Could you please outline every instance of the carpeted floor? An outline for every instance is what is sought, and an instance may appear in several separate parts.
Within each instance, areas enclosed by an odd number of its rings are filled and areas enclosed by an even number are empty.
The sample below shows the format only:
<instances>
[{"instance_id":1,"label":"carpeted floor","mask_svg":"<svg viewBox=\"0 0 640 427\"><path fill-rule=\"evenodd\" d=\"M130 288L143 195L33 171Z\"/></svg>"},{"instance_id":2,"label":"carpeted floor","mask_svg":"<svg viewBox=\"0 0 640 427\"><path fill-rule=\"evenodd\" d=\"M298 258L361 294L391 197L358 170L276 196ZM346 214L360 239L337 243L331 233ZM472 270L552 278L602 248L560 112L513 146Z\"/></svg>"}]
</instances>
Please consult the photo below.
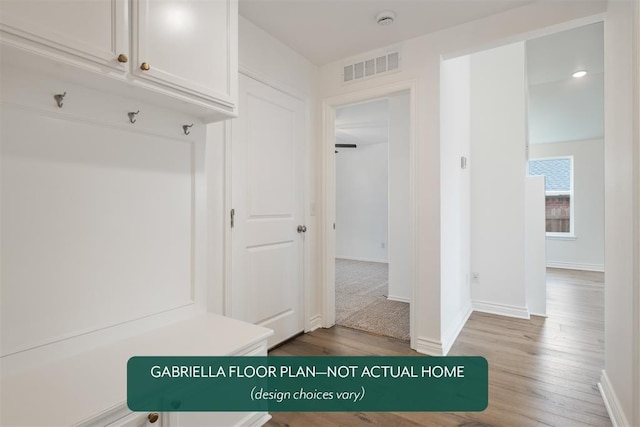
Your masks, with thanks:
<instances>
[{"instance_id":1,"label":"carpeted floor","mask_svg":"<svg viewBox=\"0 0 640 427\"><path fill-rule=\"evenodd\" d=\"M388 300L386 296L388 292L388 264L336 259L336 324L356 329L405 340L409 340L409 303Z\"/></svg>"}]
</instances>

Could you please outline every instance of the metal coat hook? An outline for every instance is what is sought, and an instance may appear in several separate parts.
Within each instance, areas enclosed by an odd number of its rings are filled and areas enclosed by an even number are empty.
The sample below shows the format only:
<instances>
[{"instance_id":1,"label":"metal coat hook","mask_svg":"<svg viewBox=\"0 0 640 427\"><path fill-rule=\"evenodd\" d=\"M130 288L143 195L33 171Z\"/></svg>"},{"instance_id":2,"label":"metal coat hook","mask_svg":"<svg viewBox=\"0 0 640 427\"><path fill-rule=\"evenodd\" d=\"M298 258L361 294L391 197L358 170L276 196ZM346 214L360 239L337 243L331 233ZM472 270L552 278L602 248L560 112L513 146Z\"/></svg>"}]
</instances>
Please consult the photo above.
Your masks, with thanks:
<instances>
[{"instance_id":1,"label":"metal coat hook","mask_svg":"<svg viewBox=\"0 0 640 427\"><path fill-rule=\"evenodd\" d=\"M136 117L138 113L139 115L140 110L139 110L135 112L128 112L128 116L130 121L130 123L134 124L136 121Z\"/></svg>"},{"instance_id":2,"label":"metal coat hook","mask_svg":"<svg viewBox=\"0 0 640 427\"><path fill-rule=\"evenodd\" d=\"M67 93L66 94L66 90L63 94L58 94L54 95L54 98L57 103L57 106L60 108L64 107L63 106L63 100Z\"/></svg>"},{"instance_id":3,"label":"metal coat hook","mask_svg":"<svg viewBox=\"0 0 640 427\"><path fill-rule=\"evenodd\" d=\"M189 127L190 129L193 125L193 123L189 125L183 125L183 130L185 135L189 135L190 133Z\"/></svg>"}]
</instances>

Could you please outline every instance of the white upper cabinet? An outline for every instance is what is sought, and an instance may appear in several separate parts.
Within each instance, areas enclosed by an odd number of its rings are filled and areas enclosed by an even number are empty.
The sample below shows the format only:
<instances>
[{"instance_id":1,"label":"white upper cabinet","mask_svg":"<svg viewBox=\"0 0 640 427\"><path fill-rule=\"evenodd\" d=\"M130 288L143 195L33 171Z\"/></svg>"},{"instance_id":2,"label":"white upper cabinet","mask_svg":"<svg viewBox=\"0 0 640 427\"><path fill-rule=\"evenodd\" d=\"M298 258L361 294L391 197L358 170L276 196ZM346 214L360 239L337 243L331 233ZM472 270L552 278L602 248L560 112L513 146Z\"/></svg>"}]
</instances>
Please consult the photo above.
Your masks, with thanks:
<instances>
[{"instance_id":1,"label":"white upper cabinet","mask_svg":"<svg viewBox=\"0 0 640 427\"><path fill-rule=\"evenodd\" d=\"M174 0L138 0L133 3L132 15L133 19L133 57L132 72L141 78L173 87L211 102L218 103L231 108L235 105L237 82L237 2L229 0L188 1Z\"/></svg>"},{"instance_id":2,"label":"white upper cabinet","mask_svg":"<svg viewBox=\"0 0 640 427\"><path fill-rule=\"evenodd\" d=\"M9 46L21 52L52 59L66 65L95 72L119 83L112 88L126 94L133 84L136 94L150 93L165 106L175 105L179 109L187 103L191 104L191 111L211 120L219 120L235 116L237 93L237 51L238 11L237 0L0 0L0 34L4 48ZM176 103L172 100L185 101Z\"/></svg>"},{"instance_id":3,"label":"white upper cabinet","mask_svg":"<svg viewBox=\"0 0 640 427\"><path fill-rule=\"evenodd\" d=\"M121 0L94 0L88 1L66 0L1 0L0 5L0 29L2 30L4 43L9 44L48 55L71 55L70 59L75 57L123 71L128 70L128 64L124 63L129 54L129 41L128 2Z\"/></svg>"}]
</instances>

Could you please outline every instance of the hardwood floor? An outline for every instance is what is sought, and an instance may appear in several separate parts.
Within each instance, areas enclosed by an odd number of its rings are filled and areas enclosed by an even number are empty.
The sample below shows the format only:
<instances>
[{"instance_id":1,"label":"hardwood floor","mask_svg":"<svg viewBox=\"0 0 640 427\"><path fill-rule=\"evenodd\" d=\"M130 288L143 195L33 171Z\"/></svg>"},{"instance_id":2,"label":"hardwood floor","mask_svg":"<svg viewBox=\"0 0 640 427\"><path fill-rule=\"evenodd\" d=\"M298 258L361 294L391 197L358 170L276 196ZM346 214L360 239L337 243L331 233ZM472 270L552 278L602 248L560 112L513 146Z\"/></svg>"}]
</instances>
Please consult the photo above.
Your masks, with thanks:
<instances>
[{"instance_id":1,"label":"hardwood floor","mask_svg":"<svg viewBox=\"0 0 640 427\"><path fill-rule=\"evenodd\" d=\"M266 425L270 427L301 427L374 426L397 427L438 426L478 427L483 426L612 426L598 390L597 384L603 364L604 298L602 273L547 269L548 318L532 317L530 321L480 313L473 313L450 351L450 355L482 355L489 361L489 406L484 412L452 413L420 412L386 413L380 412L358 413L331 412L315 413L272 413L273 419ZM406 342L341 327L333 327L302 335L272 351L271 355L417 355Z\"/></svg>"}]
</instances>

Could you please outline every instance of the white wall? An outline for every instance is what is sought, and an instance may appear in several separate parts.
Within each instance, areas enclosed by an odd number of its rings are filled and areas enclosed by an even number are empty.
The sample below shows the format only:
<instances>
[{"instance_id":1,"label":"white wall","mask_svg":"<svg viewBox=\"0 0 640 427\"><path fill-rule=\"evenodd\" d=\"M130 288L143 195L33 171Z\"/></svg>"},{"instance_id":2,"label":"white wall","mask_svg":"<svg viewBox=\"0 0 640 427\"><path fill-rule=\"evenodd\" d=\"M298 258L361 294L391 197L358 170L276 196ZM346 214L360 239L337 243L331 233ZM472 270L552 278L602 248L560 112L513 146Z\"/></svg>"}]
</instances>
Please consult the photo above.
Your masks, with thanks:
<instances>
[{"instance_id":1,"label":"white wall","mask_svg":"<svg viewBox=\"0 0 640 427\"><path fill-rule=\"evenodd\" d=\"M411 296L410 275L411 271L410 260L410 224L411 218L409 200L410 178L409 174L410 122L410 94L406 92L389 97L388 141L389 151L389 242L388 247L389 269L389 278L388 297L393 300L410 301Z\"/></svg>"},{"instance_id":2,"label":"white wall","mask_svg":"<svg viewBox=\"0 0 640 427\"><path fill-rule=\"evenodd\" d=\"M593 139L602 139L604 135L604 99L603 95L604 79L604 24L601 22L526 41L528 93L529 139L530 144ZM588 74L582 78L576 79L571 76L578 68L587 70Z\"/></svg>"},{"instance_id":3,"label":"white wall","mask_svg":"<svg viewBox=\"0 0 640 427\"><path fill-rule=\"evenodd\" d=\"M634 315L634 289L638 293L637 200L638 178L637 171L638 141L633 141L634 118L633 113L633 94L639 90L636 79L634 88L633 51L633 3L626 1L609 1L605 29L605 142L604 146L605 192L605 365L601 382L604 397L611 408L610 412L617 425L640 425L640 420L634 412L638 405L640 390L639 378L636 371L636 388L634 392L634 345L638 345L637 330L635 338L633 329Z\"/></svg>"},{"instance_id":4,"label":"white wall","mask_svg":"<svg viewBox=\"0 0 640 427\"><path fill-rule=\"evenodd\" d=\"M553 267L603 271L604 265L604 140L588 140L541 144L530 144L529 149L529 159L552 157L573 156L574 184L574 226L575 238L565 238L547 237L547 265Z\"/></svg>"},{"instance_id":5,"label":"white wall","mask_svg":"<svg viewBox=\"0 0 640 427\"><path fill-rule=\"evenodd\" d=\"M447 352L471 313L470 272L470 144L471 95L470 56L463 56L458 58L443 61L441 72L441 136L442 140L441 153L441 215L442 219L441 236L441 262L442 280L441 297L443 346ZM467 161L466 168L462 168L461 157L465 157Z\"/></svg>"},{"instance_id":6,"label":"white wall","mask_svg":"<svg viewBox=\"0 0 640 427\"><path fill-rule=\"evenodd\" d=\"M632 93L635 93L633 104L635 110L633 143L635 147L640 146L640 3L636 1L634 18L635 40L634 63L633 74L635 77L632 84ZM633 315L635 318L635 331L633 334L635 345L635 356L632 360L632 363L635 368L635 374L632 379L634 386L632 401L640 401L640 276L639 265L636 262L635 269L635 276L631 291L635 293L635 305L633 311ZM636 150L634 157L636 190L636 195L640 196L638 186L640 185L637 171L640 170L640 153ZM640 424L640 405L635 405L635 414L629 416L635 423ZM640 252L640 229L635 232L635 250ZM638 204L640 201L636 200L636 208L634 218L637 224L639 219Z\"/></svg>"},{"instance_id":7,"label":"white wall","mask_svg":"<svg viewBox=\"0 0 640 427\"><path fill-rule=\"evenodd\" d=\"M525 290L525 187L526 166L525 57L524 43L516 43L471 55L471 274L479 274L479 278L472 281L471 290L474 309L519 317L528 317Z\"/></svg>"},{"instance_id":8,"label":"white wall","mask_svg":"<svg viewBox=\"0 0 640 427\"><path fill-rule=\"evenodd\" d=\"M18 69L2 63L2 109L0 128L1 197L2 293L0 312L3 373L7 374L83 351L205 311L205 221L206 196L203 192L205 126L195 118L132 99L92 89L39 72ZM58 87L68 92L62 109L56 106L51 95ZM126 114L133 107L141 109L136 124L130 124ZM182 133L181 124L194 122L189 137Z\"/></svg>"},{"instance_id":9,"label":"white wall","mask_svg":"<svg viewBox=\"0 0 640 427\"><path fill-rule=\"evenodd\" d=\"M425 353L442 354L441 319L441 254L440 157L440 65L442 57L449 58L510 42L549 33L550 31L567 28L565 23L582 24L595 21L593 16L604 12L605 5L598 2L537 2L520 8L428 35L409 40L400 44L401 60L400 70L395 73L346 85L342 83L342 66L347 59L324 65L321 70L321 93L324 98L366 90L373 87L416 79L418 88L416 93L417 141L417 174L415 181L417 188L417 209L419 216L415 232L417 251L415 278L419 286L415 301L416 323L414 330L416 337L416 348ZM330 220L324 219L322 224L328 224Z\"/></svg>"},{"instance_id":10,"label":"white wall","mask_svg":"<svg viewBox=\"0 0 640 427\"><path fill-rule=\"evenodd\" d=\"M357 149L338 149L335 165L336 177L336 257L342 258L389 263L389 299L409 302L411 297L410 278L410 258L409 155L410 125L409 92L404 92L390 96L384 100L387 126L384 135L385 143L372 145L359 144ZM383 172L388 178L387 183L383 182ZM363 132L359 138L366 137L367 133ZM354 108L360 108L361 103Z\"/></svg>"},{"instance_id":11,"label":"white wall","mask_svg":"<svg viewBox=\"0 0 640 427\"><path fill-rule=\"evenodd\" d=\"M388 251L389 191L388 142L378 144L361 144L356 148L337 148L336 160L336 257L340 258L376 262L388 262Z\"/></svg>"},{"instance_id":12,"label":"white wall","mask_svg":"<svg viewBox=\"0 0 640 427\"><path fill-rule=\"evenodd\" d=\"M239 20L239 66L241 71L304 101L306 106L305 155L309 162L303 169L307 171L304 188L306 196L305 217L308 230L305 235L305 268L304 275L307 288L305 292L311 304L305 309L305 329L312 329L320 325L319 319L321 308L321 293L317 286L316 275L316 244L317 238L316 215L316 170L317 146L315 142L317 131L316 103L318 86L318 68L309 61L240 15ZM225 230L229 223L228 213L225 208L225 130L225 122L208 125L207 132L207 165L208 177L207 188L209 204L208 211L209 226L208 231L208 305L213 312L224 313L224 270L229 267L225 263Z\"/></svg>"},{"instance_id":13,"label":"white wall","mask_svg":"<svg viewBox=\"0 0 640 427\"><path fill-rule=\"evenodd\" d=\"M543 176L527 176L525 180L525 278L527 309L531 315L546 316L546 281L545 214L545 182Z\"/></svg>"}]
</instances>

